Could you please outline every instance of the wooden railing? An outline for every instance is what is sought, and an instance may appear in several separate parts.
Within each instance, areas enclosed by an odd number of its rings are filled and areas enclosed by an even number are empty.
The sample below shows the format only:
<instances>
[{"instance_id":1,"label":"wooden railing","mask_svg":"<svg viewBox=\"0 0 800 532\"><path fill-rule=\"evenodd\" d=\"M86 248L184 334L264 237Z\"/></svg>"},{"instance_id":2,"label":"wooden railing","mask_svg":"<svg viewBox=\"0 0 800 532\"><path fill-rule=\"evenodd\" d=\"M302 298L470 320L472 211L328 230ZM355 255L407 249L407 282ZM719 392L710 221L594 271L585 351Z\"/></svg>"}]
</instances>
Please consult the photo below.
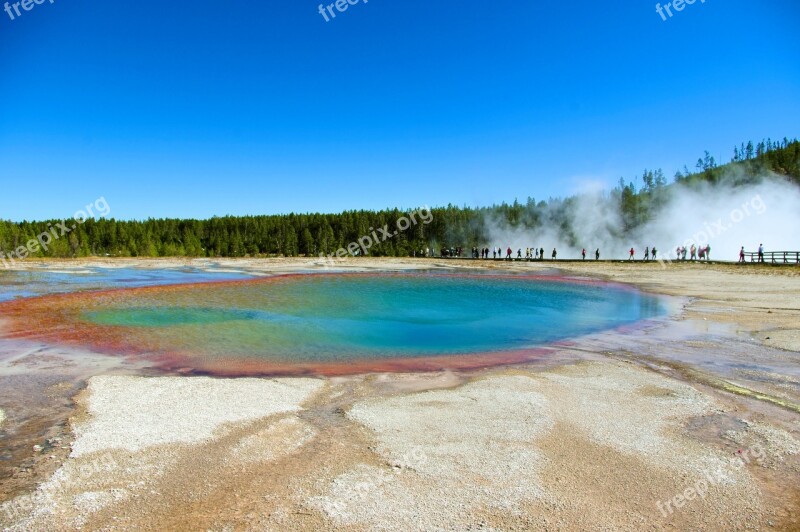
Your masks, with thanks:
<instances>
[{"instance_id":1,"label":"wooden railing","mask_svg":"<svg viewBox=\"0 0 800 532\"><path fill-rule=\"evenodd\" d=\"M759 252L744 252L745 262L749 257L749 262L759 262L782 263L793 263L800 264L800 251L776 251L772 252L763 252L762 257L759 257Z\"/></svg>"}]
</instances>

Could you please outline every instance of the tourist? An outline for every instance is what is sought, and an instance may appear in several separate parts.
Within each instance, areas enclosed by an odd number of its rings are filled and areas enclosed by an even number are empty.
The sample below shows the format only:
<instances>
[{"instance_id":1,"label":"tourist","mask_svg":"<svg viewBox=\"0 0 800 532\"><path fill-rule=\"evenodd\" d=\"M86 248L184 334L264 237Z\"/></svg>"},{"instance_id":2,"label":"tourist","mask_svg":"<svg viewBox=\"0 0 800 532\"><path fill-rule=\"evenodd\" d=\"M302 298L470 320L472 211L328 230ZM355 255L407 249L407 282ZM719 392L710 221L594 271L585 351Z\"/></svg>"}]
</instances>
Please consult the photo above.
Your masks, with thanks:
<instances>
[{"instance_id":1,"label":"tourist","mask_svg":"<svg viewBox=\"0 0 800 532\"><path fill-rule=\"evenodd\" d=\"M655 246L652 247L651 254L652 260L656 260L657 258L657 250Z\"/></svg>"},{"instance_id":2,"label":"tourist","mask_svg":"<svg viewBox=\"0 0 800 532\"><path fill-rule=\"evenodd\" d=\"M544 248L540 248L540 260L544 260Z\"/></svg>"},{"instance_id":3,"label":"tourist","mask_svg":"<svg viewBox=\"0 0 800 532\"><path fill-rule=\"evenodd\" d=\"M582 260L584 260L585 262L586 256L586 250L584 247L582 250Z\"/></svg>"},{"instance_id":4,"label":"tourist","mask_svg":"<svg viewBox=\"0 0 800 532\"><path fill-rule=\"evenodd\" d=\"M744 246L742 246L739 253L739 261L740 263L744 263L745 261L745 253Z\"/></svg>"},{"instance_id":5,"label":"tourist","mask_svg":"<svg viewBox=\"0 0 800 532\"><path fill-rule=\"evenodd\" d=\"M519 248L517 254L517 259L521 259L522 257L522 252L521 248Z\"/></svg>"},{"instance_id":6,"label":"tourist","mask_svg":"<svg viewBox=\"0 0 800 532\"><path fill-rule=\"evenodd\" d=\"M557 256L557 252L555 247L552 252L552 259L555 260L556 260Z\"/></svg>"},{"instance_id":7,"label":"tourist","mask_svg":"<svg viewBox=\"0 0 800 532\"><path fill-rule=\"evenodd\" d=\"M629 256L629 261L633 261L635 256L635 251L633 247L630 249Z\"/></svg>"},{"instance_id":8,"label":"tourist","mask_svg":"<svg viewBox=\"0 0 800 532\"><path fill-rule=\"evenodd\" d=\"M649 247L650 246L646 247L644 254L644 260L646 263L649 259Z\"/></svg>"},{"instance_id":9,"label":"tourist","mask_svg":"<svg viewBox=\"0 0 800 532\"><path fill-rule=\"evenodd\" d=\"M506 259L508 260L512 260L512 256L513 250L509 247L507 248L507 252Z\"/></svg>"},{"instance_id":10,"label":"tourist","mask_svg":"<svg viewBox=\"0 0 800 532\"><path fill-rule=\"evenodd\" d=\"M707 244L705 251L705 257L708 262L710 259L710 245Z\"/></svg>"},{"instance_id":11,"label":"tourist","mask_svg":"<svg viewBox=\"0 0 800 532\"><path fill-rule=\"evenodd\" d=\"M599 260L600 256L600 252L599 248L597 248L595 254L595 259L598 260Z\"/></svg>"},{"instance_id":12,"label":"tourist","mask_svg":"<svg viewBox=\"0 0 800 532\"><path fill-rule=\"evenodd\" d=\"M692 244L690 249L691 257L690 255L690 260L695 261L697 260L697 249L695 245L696 244Z\"/></svg>"},{"instance_id":13,"label":"tourist","mask_svg":"<svg viewBox=\"0 0 800 532\"><path fill-rule=\"evenodd\" d=\"M764 253L763 244L759 244L758 251L758 261L759 263L763 263L764 261Z\"/></svg>"}]
</instances>

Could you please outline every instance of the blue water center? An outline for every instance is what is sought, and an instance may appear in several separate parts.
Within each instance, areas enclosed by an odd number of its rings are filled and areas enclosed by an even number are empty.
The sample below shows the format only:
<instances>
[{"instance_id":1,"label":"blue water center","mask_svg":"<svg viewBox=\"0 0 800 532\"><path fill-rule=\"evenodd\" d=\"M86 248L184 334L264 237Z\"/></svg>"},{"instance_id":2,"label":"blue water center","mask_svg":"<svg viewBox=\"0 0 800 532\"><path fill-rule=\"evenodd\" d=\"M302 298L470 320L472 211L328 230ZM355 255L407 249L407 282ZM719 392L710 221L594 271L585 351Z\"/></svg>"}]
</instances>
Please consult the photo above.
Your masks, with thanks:
<instances>
[{"instance_id":1,"label":"blue water center","mask_svg":"<svg viewBox=\"0 0 800 532\"><path fill-rule=\"evenodd\" d=\"M504 276L399 275L302 275L249 283L196 285L178 290L138 293L133 296L99 300L82 314L85 321L118 330L127 340L149 350L190 352L202 357L252 357L283 361L341 361L354 358L406 357L478 353L529 348L662 315L666 312L661 299L634 290L611 285Z\"/></svg>"}]
</instances>

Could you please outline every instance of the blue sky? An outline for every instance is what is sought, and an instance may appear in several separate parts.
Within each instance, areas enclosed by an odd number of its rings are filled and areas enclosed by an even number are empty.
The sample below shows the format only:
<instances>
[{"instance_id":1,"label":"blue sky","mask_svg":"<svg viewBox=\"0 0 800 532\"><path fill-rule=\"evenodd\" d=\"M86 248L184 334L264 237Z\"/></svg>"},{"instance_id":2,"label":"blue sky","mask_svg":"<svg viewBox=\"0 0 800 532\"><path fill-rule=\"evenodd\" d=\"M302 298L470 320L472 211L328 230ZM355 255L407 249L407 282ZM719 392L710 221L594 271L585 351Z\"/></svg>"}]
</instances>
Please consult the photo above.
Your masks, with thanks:
<instances>
[{"instance_id":1,"label":"blue sky","mask_svg":"<svg viewBox=\"0 0 800 532\"><path fill-rule=\"evenodd\" d=\"M46 0L13 20L0 10L0 219L64 218L103 195L116 218L192 217L454 204L473 205L566 195L600 182L611 188L621 176L631 180L646 168L662 167L669 176L708 149L719 159L729 159L733 145L745 140L800 135L800 4L795 0L700 0L664 22L650 0L616 2L574 1L372 0L354 5L327 23L318 12L318 0L130 1Z\"/></svg>"}]
</instances>

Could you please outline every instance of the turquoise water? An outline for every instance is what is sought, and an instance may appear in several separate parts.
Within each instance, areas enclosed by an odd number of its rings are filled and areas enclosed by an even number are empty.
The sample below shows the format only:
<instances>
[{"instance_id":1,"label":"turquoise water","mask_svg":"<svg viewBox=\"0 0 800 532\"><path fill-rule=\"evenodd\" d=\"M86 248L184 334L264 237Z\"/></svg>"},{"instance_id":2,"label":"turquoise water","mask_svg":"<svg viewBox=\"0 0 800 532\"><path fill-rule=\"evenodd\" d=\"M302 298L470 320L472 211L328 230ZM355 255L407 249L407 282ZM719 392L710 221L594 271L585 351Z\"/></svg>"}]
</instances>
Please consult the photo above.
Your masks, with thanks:
<instances>
[{"instance_id":1,"label":"turquoise water","mask_svg":"<svg viewBox=\"0 0 800 532\"><path fill-rule=\"evenodd\" d=\"M109 333L144 351L192 353L198 357L255 358L289 362L308 361L341 361L353 358L407 357L477 353L529 348L662 315L667 312L659 298L615 286L551 281L512 277L462 276L412 274L406 275L304 275L250 283L198 285L159 292L124 294L92 304L80 314L83 321L108 328Z\"/></svg>"}]
</instances>

